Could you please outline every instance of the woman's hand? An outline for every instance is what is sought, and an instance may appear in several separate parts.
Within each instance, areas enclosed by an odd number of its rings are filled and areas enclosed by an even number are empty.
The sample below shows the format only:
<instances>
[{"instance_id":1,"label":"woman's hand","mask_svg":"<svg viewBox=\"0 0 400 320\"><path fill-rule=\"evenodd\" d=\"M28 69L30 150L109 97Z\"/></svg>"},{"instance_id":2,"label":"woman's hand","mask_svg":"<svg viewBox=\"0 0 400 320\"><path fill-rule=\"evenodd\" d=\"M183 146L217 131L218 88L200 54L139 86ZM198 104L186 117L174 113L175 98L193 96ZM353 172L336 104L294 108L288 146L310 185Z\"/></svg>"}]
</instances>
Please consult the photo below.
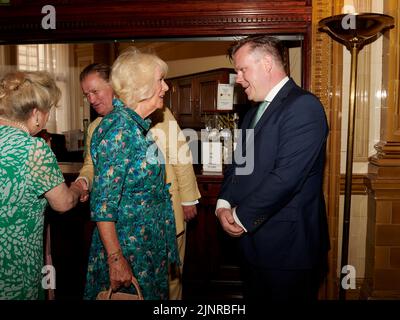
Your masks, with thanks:
<instances>
[{"instance_id":1,"label":"woman's hand","mask_svg":"<svg viewBox=\"0 0 400 320\"><path fill-rule=\"evenodd\" d=\"M108 254L107 261L109 267L110 287L115 291L121 286L129 287L131 285L131 281L133 274L129 263L123 255L121 247L118 238L115 226L115 222L107 221L98 221L97 224L101 239L105 247L107 254Z\"/></svg>"},{"instance_id":2,"label":"woman's hand","mask_svg":"<svg viewBox=\"0 0 400 320\"><path fill-rule=\"evenodd\" d=\"M133 274L131 268L129 264L120 251L118 255L114 255L108 258L109 270L110 280L110 284L113 291L116 291L119 287L123 286L128 287L131 285L131 281Z\"/></svg>"}]
</instances>

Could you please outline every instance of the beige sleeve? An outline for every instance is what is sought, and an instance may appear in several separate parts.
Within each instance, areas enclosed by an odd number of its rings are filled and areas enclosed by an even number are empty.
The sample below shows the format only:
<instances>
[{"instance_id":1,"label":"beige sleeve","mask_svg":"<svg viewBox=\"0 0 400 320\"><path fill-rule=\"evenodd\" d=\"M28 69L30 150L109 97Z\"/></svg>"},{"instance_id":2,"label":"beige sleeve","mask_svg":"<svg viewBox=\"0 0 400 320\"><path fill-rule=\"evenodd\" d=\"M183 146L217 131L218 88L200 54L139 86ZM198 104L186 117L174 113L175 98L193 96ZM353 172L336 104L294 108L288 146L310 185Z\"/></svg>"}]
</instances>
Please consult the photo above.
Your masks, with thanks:
<instances>
[{"instance_id":1,"label":"beige sleeve","mask_svg":"<svg viewBox=\"0 0 400 320\"><path fill-rule=\"evenodd\" d=\"M165 108L163 121L155 125L152 129L153 136L155 136L157 144L160 148L164 155L166 163L172 165L173 173L168 178L168 172L166 178L167 182L172 184L170 189L174 190L178 189L181 202L192 201L199 199L201 196L198 187L197 182L192 163L192 156L184 135L172 113L168 108Z\"/></svg>"},{"instance_id":2,"label":"beige sleeve","mask_svg":"<svg viewBox=\"0 0 400 320\"><path fill-rule=\"evenodd\" d=\"M98 117L88 126L88 130L86 139L85 144L86 152L83 166L80 171L78 178L85 177L89 183L89 190L91 190L94 176L94 168L91 156L90 149L91 140L93 133L96 128L100 123L102 119L102 117Z\"/></svg>"},{"instance_id":3,"label":"beige sleeve","mask_svg":"<svg viewBox=\"0 0 400 320\"><path fill-rule=\"evenodd\" d=\"M181 199L182 202L187 202L196 200L201 197L198 187L196 177L192 165L181 165L177 164L179 165L174 165L174 169L177 177Z\"/></svg>"}]
</instances>

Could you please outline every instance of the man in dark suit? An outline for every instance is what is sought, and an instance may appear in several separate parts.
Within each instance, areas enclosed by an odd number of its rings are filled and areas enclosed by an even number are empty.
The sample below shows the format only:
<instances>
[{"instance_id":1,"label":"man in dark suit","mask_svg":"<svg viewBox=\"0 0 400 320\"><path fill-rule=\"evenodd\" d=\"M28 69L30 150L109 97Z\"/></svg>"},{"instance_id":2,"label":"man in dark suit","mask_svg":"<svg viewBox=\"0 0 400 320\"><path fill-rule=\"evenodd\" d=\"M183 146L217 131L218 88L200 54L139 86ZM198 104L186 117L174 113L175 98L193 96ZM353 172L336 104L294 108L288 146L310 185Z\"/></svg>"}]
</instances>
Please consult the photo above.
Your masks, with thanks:
<instances>
[{"instance_id":1,"label":"man in dark suit","mask_svg":"<svg viewBox=\"0 0 400 320\"><path fill-rule=\"evenodd\" d=\"M260 104L248 111L242 123L242 148L236 148L233 162L224 173L224 180L217 204L216 214L224 230L233 237L241 237L239 241L244 260L245 270L246 297L250 299L261 298L284 301L291 300L316 300L317 296L322 267L329 249L329 240L324 198L322 190L325 150L328 128L323 106L315 96L296 85L294 81L287 76L282 56L283 51L280 43L277 39L266 36L251 36L239 41L231 49L230 54L237 72L237 81L244 89L249 99ZM245 158L247 164L242 164L237 160ZM252 170L245 170L245 166L250 164Z\"/></svg>"}]
</instances>

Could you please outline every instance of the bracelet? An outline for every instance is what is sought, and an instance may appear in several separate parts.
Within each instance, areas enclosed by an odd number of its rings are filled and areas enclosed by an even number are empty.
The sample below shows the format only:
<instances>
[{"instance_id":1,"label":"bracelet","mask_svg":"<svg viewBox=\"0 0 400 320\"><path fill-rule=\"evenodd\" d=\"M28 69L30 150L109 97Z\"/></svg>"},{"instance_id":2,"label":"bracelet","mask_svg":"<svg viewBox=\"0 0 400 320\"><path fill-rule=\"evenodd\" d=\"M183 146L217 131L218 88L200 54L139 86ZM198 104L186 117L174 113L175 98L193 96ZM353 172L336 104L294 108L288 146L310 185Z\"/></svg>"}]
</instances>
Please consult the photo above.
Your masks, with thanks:
<instances>
[{"instance_id":1,"label":"bracelet","mask_svg":"<svg viewBox=\"0 0 400 320\"><path fill-rule=\"evenodd\" d=\"M121 256L117 255L118 256L111 257L107 259L108 264L111 264L116 262L120 260L121 258Z\"/></svg>"},{"instance_id":2,"label":"bracelet","mask_svg":"<svg viewBox=\"0 0 400 320\"><path fill-rule=\"evenodd\" d=\"M107 256L107 260L109 263L113 263L118 261L122 255L122 250L120 249L112 253Z\"/></svg>"},{"instance_id":3,"label":"bracelet","mask_svg":"<svg viewBox=\"0 0 400 320\"><path fill-rule=\"evenodd\" d=\"M123 250L119 249L118 250L110 254L108 254L107 258L110 258L111 257L119 254L123 252L121 251Z\"/></svg>"}]
</instances>

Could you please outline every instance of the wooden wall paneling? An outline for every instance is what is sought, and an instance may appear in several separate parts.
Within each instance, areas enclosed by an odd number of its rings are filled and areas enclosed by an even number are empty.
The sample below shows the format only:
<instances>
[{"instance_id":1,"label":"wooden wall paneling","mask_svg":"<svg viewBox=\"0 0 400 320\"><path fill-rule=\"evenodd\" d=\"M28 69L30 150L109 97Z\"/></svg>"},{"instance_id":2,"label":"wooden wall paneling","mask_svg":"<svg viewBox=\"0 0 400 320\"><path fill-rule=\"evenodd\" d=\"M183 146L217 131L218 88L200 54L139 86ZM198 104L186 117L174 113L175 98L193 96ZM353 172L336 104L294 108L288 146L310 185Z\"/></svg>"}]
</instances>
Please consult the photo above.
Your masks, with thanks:
<instances>
[{"instance_id":1,"label":"wooden wall paneling","mask_svg":"<svg viewBox=\"0 0 400 320\"><path fill-rule=\"evenodd\" d=\"M363 297L367 299L400 299L400 264L396 263L400 241L400 225L398 221L400 197L400 122L399 118L400 108L399 94L400 88L399 84L400 72L400 36L399 27L400 9L396 0L386 0L384 4L384 13L393 16L395 20L395 27L385 32L383 39L382 88L381 133L380 142L375 146L376 154L369 158L368 177L367 181L368 193L367 247L366 256L366 278L362 291Z\"/></svg>"},{"instance_id":2,"label":"wooden wall paneling","mask_svg":"<svg viewBox=\"0 0 400 320\"><path fill-rule=\"evenodd\" d=\"M395 27L385 32L383 37L382 90L381 134L380 141L375 145L376 153L370 159L370 167L369 172L376 175L387 178L392 174L399 174L400 160L400 102L399 98L400 90L400 36L399 27L400 9L396 0L388 0L384 2L384 13L391 15L395 18Z\"/></svg>"},{"instance_id":3,"label":"wooden wall paneling","mask_svg":"<svg viewBox=\"0 0 400 320\"><path fill-rule=\"evenodd\" d=\"M43 29L41 23L43 16L40 11L45 1L32 1L23 4L16 2L12 5L3 7L0 13L0 40L4 43L29 42L115 40L120 39L131 39L135 37L165 37L223 35L246 35L256 33L295 34L306 33L311 19L311 8L307 1L215 1L198 1L129 1L85 1L84 3L76 1L52 1L56 11L56 29Z\"/></svg>"},{"instance_id":4,"label":"wooden wall paneling","mask_svg":"<svg viewBox=\"0 0 400 320\"><path fill-rule=\"evenodd\" d=\"M3 46L2 51L2 61L1 61L3 65L2 67L9 67L14 66L14 68L17 64L17 47L14 45L9 45L7 46Z\"/></svg>"},{"instance_id":5,"label":"wooden wall paneling","mask_svg":"<svg viewBox=\"0 0 400 320\"><path fill-rule=\"evenodd\" d=\"M113 62L113 55L114 47L112 44L106 43L94 43L93 46L93 60L96 62L110 64L114 63Z\"/></svg>"},{"instance_id":6,"label":"wooden wall paneling","mask_svg":"<svg viewBox=\"0 0 400 320\"><path fill-rule=\"evenodd\" d=\"M366 185L367 174L353 174L352 177L352 195L365 195L367 194L367 190ZM344 196L345 182L345 176L343 173L340 177L340 194Z\"/></svg>"},{"instance_id":7,"label":"wooden wall paneling","mask_svg":"<svg viewBox=\"0 0 400 320\"><path fill-rule=\"evenodd\" d=\"M400 92L400 34L399 27L400 9L397 2L393 0L385 1L385 10L387 10L389 14L395 17L395 28L390 30L390 38L388 31L384 40L385 55L384 56L384 64L385 68L383 74L385 78L383 83L384 87L383 90L387 92L385 103L383 107L384 114L383 133L381 141L400 142L400 100L399 96Z\"/></svg>"},{"instance_id":8,"label":"wooden wall paneling","mask_svg":"<svg viewBox=\"0 0 400 320\"><path fill-rule=\"evenodd\" d=\"M320 99L325 108L329 127L329 134L327 142L327 154L325 170L324 189L324 193L327 207L329 230L331 242L331 248L328 258L328 278L324 286L320 291L320 297L327 299L336 299L338 296L338 222L340 189L340 154L341 132L342 79L343 61L342 57L343 47L339 44L331 40L328 35L318 32L318 22L322 19L329 16L340 13L343 5L343 1L317 0L312 1L312 38L311 73L311 91L317 95Z\"/></svg>"}]
</instances>

